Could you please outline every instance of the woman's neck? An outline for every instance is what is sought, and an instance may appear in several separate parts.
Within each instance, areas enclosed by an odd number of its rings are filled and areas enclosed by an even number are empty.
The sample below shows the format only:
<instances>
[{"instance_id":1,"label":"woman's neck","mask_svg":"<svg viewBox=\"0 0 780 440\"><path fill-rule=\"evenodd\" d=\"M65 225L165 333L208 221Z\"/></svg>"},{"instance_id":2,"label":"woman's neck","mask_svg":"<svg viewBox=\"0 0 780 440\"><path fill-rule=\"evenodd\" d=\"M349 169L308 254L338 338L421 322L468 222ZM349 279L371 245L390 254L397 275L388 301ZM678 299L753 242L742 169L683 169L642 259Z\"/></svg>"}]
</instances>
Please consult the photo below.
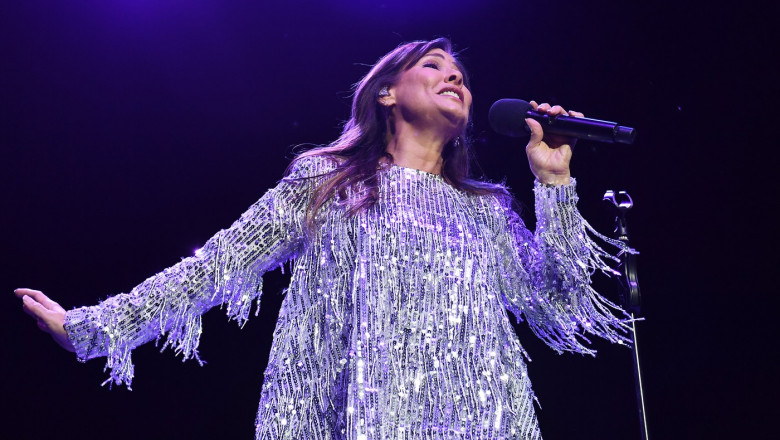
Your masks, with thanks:
<instances>
[{"instance_id":1,"label":"woman's neck","mask_svg":"<svg viewBox=\"0 0 780 440\"><path fill-rule=\"evenodd\" d=\"M449 139L439 133L435 133L419 131L409 127L402 128L397 126L394 135L389 139L387 147L387 152L393 156L393 163L400 166L419 170L434 174L441 174L442 165L443 163L442 152Z\"/></svg>"}]
</instances>

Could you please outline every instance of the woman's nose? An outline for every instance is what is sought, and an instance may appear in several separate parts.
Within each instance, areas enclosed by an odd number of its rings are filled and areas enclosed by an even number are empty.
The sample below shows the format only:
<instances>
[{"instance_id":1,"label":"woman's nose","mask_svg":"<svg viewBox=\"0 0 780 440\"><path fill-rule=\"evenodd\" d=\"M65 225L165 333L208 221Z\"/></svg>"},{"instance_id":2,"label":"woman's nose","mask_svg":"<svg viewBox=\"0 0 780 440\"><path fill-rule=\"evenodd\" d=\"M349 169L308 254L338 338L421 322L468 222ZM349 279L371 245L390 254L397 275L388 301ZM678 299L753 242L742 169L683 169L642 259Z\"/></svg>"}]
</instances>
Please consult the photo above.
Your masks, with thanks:
<instances>
[{"instance_id":1,"label":"woman's nose","mask_svg":"<svg viewBox=\"0 0 780 440\"><path fill-rule=\"evenodd\" d=\"M463 81L463 79L462 74L458 71L453 69L447 79L447 82L452 83L458 85L462 85Z\"/></svg>"}]
</instances>

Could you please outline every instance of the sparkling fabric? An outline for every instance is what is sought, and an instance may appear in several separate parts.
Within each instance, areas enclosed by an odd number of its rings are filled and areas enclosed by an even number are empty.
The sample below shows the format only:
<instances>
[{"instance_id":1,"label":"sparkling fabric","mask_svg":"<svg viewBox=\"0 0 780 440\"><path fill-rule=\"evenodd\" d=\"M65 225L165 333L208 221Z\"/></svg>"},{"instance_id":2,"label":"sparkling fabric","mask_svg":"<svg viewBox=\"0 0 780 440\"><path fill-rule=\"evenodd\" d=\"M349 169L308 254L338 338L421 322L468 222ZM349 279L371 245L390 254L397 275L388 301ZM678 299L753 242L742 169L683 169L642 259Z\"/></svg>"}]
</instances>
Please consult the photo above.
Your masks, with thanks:
<instances>
[{"instance_id":1,"label":"sparkling fabric","mask_svg":"<svg viewBox=\"0 0 780 440\"><path fill-rule=\"evenodd\" d=\"M593 352L584 344L590 334L623 344L628 316L590 288L590 275L597 270L612 272L605 261L612 257L587 236L595 233L576 210L575 183L557 187L535 186L538 230L533 235L510 208L493 196L476 196L457 191L437 175L391 165L379 171L379 200L371 210L347 219L339 202L333 200L320 211L316 234L304 234L304 215L314 188L334 166L330 159L313 157L298 161L289 175L269 191L229 228L216 234L198 253L144 281L129 293L116 295L95 306L68 311L65 327L81 361L107 355L108 382L132 384L131 348L165 334L166 343L186 358L197 358L202 313L218 304L242 325L247 319L253 302L260 300L263 272L294 258L292 281L282 304L264 380L256 423L257 439L540 439L533 403L534 397L524 364L525 353L512 328L507 309L557 351ZM612 245L619 243L595 234Z\"/></svg>"}]
</instances>

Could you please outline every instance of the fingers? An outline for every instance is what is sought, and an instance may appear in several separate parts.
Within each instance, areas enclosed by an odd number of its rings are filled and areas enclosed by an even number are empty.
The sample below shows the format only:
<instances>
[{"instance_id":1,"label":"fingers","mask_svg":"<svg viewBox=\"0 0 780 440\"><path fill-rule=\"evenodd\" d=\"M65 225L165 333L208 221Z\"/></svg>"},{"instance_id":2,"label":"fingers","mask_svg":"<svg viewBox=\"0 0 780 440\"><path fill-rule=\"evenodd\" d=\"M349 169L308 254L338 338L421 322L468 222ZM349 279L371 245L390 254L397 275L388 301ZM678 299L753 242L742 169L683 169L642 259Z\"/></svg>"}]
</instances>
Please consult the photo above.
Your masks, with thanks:
<instances>
[{"instance_id":1,"label":"fingers","mask_svg":"<svg viewBox=\"0 0 780 440\"><path fill-rule=\"evenodd\" d=\"M540 123L532 119L528 118L525 121L531 131L531 136L526 148L537 145L544 140L544 131ZM540 113L545 113L550 116L569 115L562 107L558 105L552 106L548 103L536 104L538 103L533 100L529 102L534 110Z\"/></svg>"},{"instance_id":2,"label":"fingers","mask_svg":"<svg viewBox=\"0 0 780 440\"><path fill-rule=\"evenodd\" d=\"M526 118L525 121L531 131L531 136L528 142L528 145L535 145L539 143L542 139L544 134L543 129L540 123L530 118Z\"/></svg>"},{"instance_id":3,"label":"fingers","mask_svg":"<svg viewBox=\"0 0 780 440\"><path fill-rule=\"evenodd\" d=\"M569 116L570 114L564 109L559 105L552 106L548 103L543 103L538 105L533 101L531 101L532 106L536 111L541 113L545 113L551 116L556 116L560 115Z\"/></svg>"},{"instance_id":4,"label":"fingers","mask_svg":"<svg viewBox=\"0 0 780 440\"><path fill-rule=\"evenodd\" d=\"M17 297L29 296L44 307L49 310L58 310L62 309L59 304L54 301L50 299L42 292L37 290L24 288L16 289L14 291Z\"/></svg>"},{"instance_id":5,"label":"fingers","mask_svg":"<svg viewBox=\"0 0 780 440\"><path fill-rule=\"evenodd\" d=\"M67 338L64 327L65 317L65 312L50 311L46 309L38 303L33 303L31 297L25 296L25 311L36 319L38 328L54 337L57 342L64 347L61 339Z\"/></svg>"},{"instance_id":6,"label":"fingers","mask_svg":"<svg viewBox=\"0 0 780 440\"><path fill-rule=\"evenodd\" d=\"M51 319L50 314L53 313L48 310L42 305L33 299L31 296L26 295L22 297L23 305L23 311L35 319L39 329L47 333L52 333L51 324L50 326Z\"/></svg>"},{"instance_id":7,"label":"fingers","mask_svg":"<svg viewBox=\"0 0 780 440\"><path fill-rule=\"evenodd\" d=\"M542 125L533 120L528 118L526 122L531 131L531 137L525 149L534 148L541 143L545 143L548 148L556 149L564 145L568 145L570 147L574 147L577 138L551 134L545 134ZM529 102L536 112L553 117L561 116L584 117L581 112L565 110L562 106L545 103L538 104L534 101Z\"/></svg>"},{"instance_id":8,"label":"fingers","mask_svg":"<svg viewBox=\"0 0 780 440\"><path fill-rule=\"evenodd\" d=\"M36 319L39 329L51 334L60 333L59 327L64 320L65 311L55 303L56 309L50 309L34 299L32 295L24 295L22 298L24 312Z\"/></svg>"},{"instance_id":9,"label":"fingers","mask_svg":"<svg viewBox=\"0 0 780 440\"><path fill-rule=\"evenodd\" d=\"M43 305L36 301L30 296L25 295L22 299L23 303L23 310L29 315L39 321L47 321L48 315L52 312L47 309Z\"/></svg>"},{"instance_id":10,"label":"fingers","mask_svg":"<svg viewBox=\"0 0 780 440\"><path fill-rule=\"evenodd\" d=\"M22 297L23 307L24 312L36 319L40 319L46 311L45 307L44 307L30 296L26 295Z\"/></svg>"},{"instance_id":11,"label":"fingers","mask_svg":"<svg viewBox=\"0 0 780 440\"><path fill-rule=\"evenodd\" d=\"M551 116L565 115L566 116L581 117L579 118L585 117L583 113L571 110L567 111L562 107L558 105L553 106L548 103L537 104L535 101L530 101L532 108L538 112L547 114Z\"/></svg>"},{"instance_id":12,"label":"fingers","mask_svg":"<svg viewBox=\"0 0 780 440\"><path fill-rule=\"evenodd\" d=\"M66 311L58 304L39 291L31 289L17 289L13 292L22 299L23 309L26 313L35 319L39 329L51 335L58 345L71 352L75 352L75 348L69 339L64 326L66 315Z\"/></svg>"},{"instance_id":13,"label":"fingers","mask_svg":"<svg viewBox=\"0 0 780 440\"><path fill-rule=\"evenodd\" d=\"M23 288L18 288L14 290L14 294L18 297L21 298L25 295L34 296L36 292L40 292L39 291L31 289Z\"/></svg>"},{"instance_id":14,"label":"fingers","mask_svg":"<svg viewBox=\"0 0 780 440\"><path fill-rule=\"evenodd\" d=\"M561 115L568 116L569 114L559 105L555 105L546 112L550 115L557 116Z\"/></svg>"}]
</instances>

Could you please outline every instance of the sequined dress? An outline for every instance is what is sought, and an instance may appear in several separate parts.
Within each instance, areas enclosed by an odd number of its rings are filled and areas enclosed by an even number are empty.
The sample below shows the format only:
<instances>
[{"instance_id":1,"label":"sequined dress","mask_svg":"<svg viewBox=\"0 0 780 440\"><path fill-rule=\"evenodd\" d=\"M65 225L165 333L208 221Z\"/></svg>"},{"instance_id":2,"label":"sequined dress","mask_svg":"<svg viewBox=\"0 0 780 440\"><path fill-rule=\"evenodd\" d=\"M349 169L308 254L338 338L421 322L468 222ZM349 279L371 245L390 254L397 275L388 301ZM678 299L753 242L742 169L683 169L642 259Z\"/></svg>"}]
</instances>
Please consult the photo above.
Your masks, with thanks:
<instances>
[{"instance_id":1,"label":"sequined dress","mask_svg":"<svg viewBox=\"0 0 780 440\"><path fill-rule=\"evenodd\" d=\"M592 353L582 342L588 333L623 343L627 316L590 288L590 275L596 270L611 271L605 262L610 256L586 235L594 232L576 210L575 184L552 187L535 184L537 233L530 233L516 214L496 197L472 195L456 190L437 175L391 165L379 170L379 200L370 210L348 218L338 201L332 201L319 212L317 234L304 233L304 213L314 188L335 165L328 158L312 157L297 161L290 174L252 206L230 228L217 233L194 255L148 279L128 293L111 297L96 306L73 309L66 314L66 329L81 361L105 355L112 382L130 385L133 375L132 348L165 334L166 343L187 358L197 358L202 313L218 305L241 324L247 320L253 302L261 300L262 273L290 259L294 261L291 283L282 304L262 388L256 424L256 439L539 439L540 435L533 406L534 397L524 363L525 353L511 325L509 312L523 320L554 349Z\"/></svg>"}]
</instances>

